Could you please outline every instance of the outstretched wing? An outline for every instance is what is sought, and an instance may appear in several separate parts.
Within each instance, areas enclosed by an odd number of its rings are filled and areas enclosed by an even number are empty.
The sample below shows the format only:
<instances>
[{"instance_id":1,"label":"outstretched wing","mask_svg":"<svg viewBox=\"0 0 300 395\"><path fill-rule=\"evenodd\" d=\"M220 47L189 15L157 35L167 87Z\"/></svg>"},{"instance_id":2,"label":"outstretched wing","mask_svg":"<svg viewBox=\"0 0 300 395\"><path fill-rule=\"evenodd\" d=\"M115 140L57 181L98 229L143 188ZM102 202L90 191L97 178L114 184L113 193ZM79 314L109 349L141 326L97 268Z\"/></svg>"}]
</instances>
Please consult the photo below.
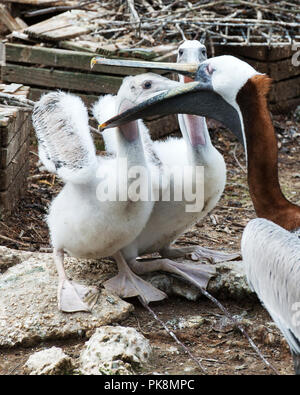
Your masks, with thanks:
<instances>
[{"instance_id":1,"label":"outstretched wing","mask_svg":"<svg viewBox=\"0 0 300 395\"><path fill-rule=\"evenodd\" d=\"M289 232L269 220L258 218L249 222L243 233L241 249L248 281L251 287L254 289L258 296L285 337L292 351L293 355L300 355L300 241L297 236Z\"/></svg>"},{"instance_id":2,"label":"outstretched wing","mask_svg":"<svg viewBox=\"0 0 300 395\"><path fill-rule=\"evenodd\" d=\"M87 110L79 97L63 92L52 92L45 95L35 104L32 118L38 141L40 159L49 171L57 173L62 179L76 183L83 183L88 182L95 172L97 161L94 144L89 131L88 118Z\"/></svg>"}]
</instances>

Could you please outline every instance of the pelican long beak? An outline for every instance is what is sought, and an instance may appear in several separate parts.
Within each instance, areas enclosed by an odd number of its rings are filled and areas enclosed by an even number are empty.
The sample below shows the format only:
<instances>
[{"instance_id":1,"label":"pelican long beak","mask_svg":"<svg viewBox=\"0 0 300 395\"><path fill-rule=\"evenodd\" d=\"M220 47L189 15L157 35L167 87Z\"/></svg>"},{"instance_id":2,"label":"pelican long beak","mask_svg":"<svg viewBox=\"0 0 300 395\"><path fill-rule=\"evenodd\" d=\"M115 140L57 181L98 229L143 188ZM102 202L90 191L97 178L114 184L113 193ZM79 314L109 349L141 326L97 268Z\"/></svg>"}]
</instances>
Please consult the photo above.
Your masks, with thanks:
<instances>
[{"instance_id":1,"label":"pelican long beak","mask_svg":"<svg viewBox=\"0 0 300 395\"><path fill-rule=\"evenodd\" d=\"M244 144L243 129L243 125L240 117L236 109L223 99L223 97L214 91L210 78L204 76L202 81L198 81L187 83L183 83L172 89L163 92L110 119L99 126L101 130L118 126L131 121L142 118L155 115L182 114L192 114L212 118L221 122L235 134L242 144Z\"/></svg>"},{"instance_id":2,"label":"pelican long beak","mask_svg":"<svg viewBox=\"0 0 300 395\"><path fill-rule=\"evenodd\" d=\"M174 72L184 75L188 75L192 78L194 78L198 68L199 64L195 63L186 63L188 64L180 63L152 62L145 61L125 60L115 59L111 59L99 57L93 57L91 60L91 69L97 64L104 66L125 67L129 67L133 69L142 69L140 73L144 73L150 71L154 72L157 71L163 71L171 73Z\"/></svg>"}]
</instances>

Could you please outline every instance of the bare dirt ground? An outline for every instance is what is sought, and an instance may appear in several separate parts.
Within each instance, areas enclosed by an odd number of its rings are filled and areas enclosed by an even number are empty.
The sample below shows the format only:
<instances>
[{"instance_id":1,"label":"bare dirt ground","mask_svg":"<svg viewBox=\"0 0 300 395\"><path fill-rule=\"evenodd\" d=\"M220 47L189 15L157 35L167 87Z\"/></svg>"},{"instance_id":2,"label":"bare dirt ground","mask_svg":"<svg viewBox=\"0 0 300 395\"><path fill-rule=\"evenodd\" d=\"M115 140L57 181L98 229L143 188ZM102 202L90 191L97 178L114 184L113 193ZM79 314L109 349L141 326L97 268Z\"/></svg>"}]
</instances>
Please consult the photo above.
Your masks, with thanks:
<instances>
[{"instance_id":1,"label":"bare dirt ground","mask_svg":"<svg viewBox=\"0 0 300 395\"><path fill-rule=\"evenodd\" d=\"M177 336L204 365L208 374L219 375L235 375L268 374L272 373L262 362L244 337L230 325L221 325L224 317L221 311L209 301L203 298L194 303L178 297L170 297L168 300L150 305L160 319L167 323ZM244 227L255 215L248 191L244 152L240 145L229 132L217 126L214 122L209 122L211 135L215 145L224 156L227 166L227 184L223 196L218 205L203 224L195 226L178 239L177 244L198 244L217 249L222 247L231 251L239 250L241 237ZM48 204L61 188L61 183L54 176L39 171L37 165L37 148L33 141L30 154L31 166L28 190L16 211L11 217L0 219L0 244L12 248L36 251L46 251L50 249L48 233L44 220ZM140 373L145 374L160 373L188 375L202 373L198 367L140 304L137 300L132 300L135 310L121 325L134 327L143 333L150 341L155 351L149 365ZM243 318L244 327L260 348L264 355L281 374L293 374L292 361L287 344L267 313L258 301L241 301L221 300L232 314ZM292 115L286 117L280 116L273 117L278 137L280 182L284 193L292 202L300 204L300 173L296 165L300 152L299 125ZM48 346L56 345L62 347L66 353L77 358L86 339L78 340L47 342L31 348L16 348L8 350L0 349L0 375L16 375L23 374L23 366L30 354ZM197 325L180 329L179 320L189 321L196 316L198 320Z\"/></svg>"}]
</instances>

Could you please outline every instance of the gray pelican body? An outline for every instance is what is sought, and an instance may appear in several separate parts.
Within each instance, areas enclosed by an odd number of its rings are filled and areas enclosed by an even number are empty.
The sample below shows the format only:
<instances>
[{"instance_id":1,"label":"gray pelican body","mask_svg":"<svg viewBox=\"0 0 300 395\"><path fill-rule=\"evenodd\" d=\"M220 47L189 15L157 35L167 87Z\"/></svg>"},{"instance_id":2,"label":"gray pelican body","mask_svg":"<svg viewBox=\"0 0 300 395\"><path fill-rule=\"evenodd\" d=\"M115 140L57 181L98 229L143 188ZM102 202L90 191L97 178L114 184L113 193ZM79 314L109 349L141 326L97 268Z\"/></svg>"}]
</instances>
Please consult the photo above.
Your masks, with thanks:
<instances>
[{"instance_id":1,"label":"gray pelican body","mask_svg":"<svg viewBox=\"0 0 300 395\"><path fill-rule=\"evenodd\" d=\"M103 128L118 125L133 119L159 114L184 113L208 116L220 121L232 131L245 146L248 159L248 182L251 197L258 217L263 217L252 221L247 225L242 241L242 254L246 269L248 281L256 292L289 343L294 360L296 374L300 374L300 326L299 313L300 291L300 248L298 236L292 233L300 228L300 208L286 200L280 188L278 177L277 145L274 129L268 109L266 97L270 87L270 78L259 73L248 64L232 56L221 56L206 60L197 68L190 65L183 72L196 74L196 82L183 85L144 102L103 124ZM176 70L175 64L171 64L170 69Z\"/></svg>"},{"instance_id":2,"label":"gray pelican body","mask_svg":"<svg viewBox=\"0 0 300 395\"><path fill-rule=\"evenodd\" d=\"M286 230L270 221L263 218L258 218L249 222L244 230L241 244L243 260L249 284L256 293L289 344L294 361L294 365L296 374L300 375L300 240L298 236Z\"/></svg>"}]
</instances>

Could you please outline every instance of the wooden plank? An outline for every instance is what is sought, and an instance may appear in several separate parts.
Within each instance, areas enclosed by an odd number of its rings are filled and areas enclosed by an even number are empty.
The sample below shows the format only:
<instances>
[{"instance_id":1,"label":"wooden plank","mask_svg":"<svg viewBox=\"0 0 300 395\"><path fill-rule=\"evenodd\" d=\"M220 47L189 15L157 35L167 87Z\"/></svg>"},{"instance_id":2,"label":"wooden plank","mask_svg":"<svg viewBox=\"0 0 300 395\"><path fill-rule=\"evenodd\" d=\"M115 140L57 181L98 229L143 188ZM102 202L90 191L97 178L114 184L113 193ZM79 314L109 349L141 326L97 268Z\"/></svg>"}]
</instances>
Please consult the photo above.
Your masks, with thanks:
<instances>
[{"instance_id":1,"label":"wooden plank","mask_svg":"<svg viewBox=\"0 0 300 395\"><path fill-rule=\"evenodd\" d=\"M29 171L29 161L26 161L23 166L15 178L14 182L10 186L6 191L0 193L0 216L2 217L7 215L11 213L21 197L23 196L27 186L27 178Z\"/></svg>"},{"instance_id":2,"label":"wooden plank","mask_svg":"<svg viewBox=\"0 0 300 395\"><path fill-rule=\"evenodd\" d=\"M291 58L295 52L292 48L292 46L290 45L285 45L287 46L277 47L272 47L268 48L268 56L267 60L270 62L286 59Z\"/></svg>"},{"instance_id":3,"label":"wooden plank","mask_svg":"<svg viewBox=\"0 0 300 395\"><path fill-rule=\"evenodd\" d=\"M257 46L253 47L249 46L236 46L216 45L214 46L215 52L215 56L226 55L231 55L250 59L263 61L267 59L268 48L265 46Z\"/></svg>"},{"instance_id":4,"label":"wooden plank","mask_svg":"<svg viewBox=\"0 0 300 395\"><path fill-rule=\"evenodd\" d=\"M0 105L0 147L6 147L10 142L17 132L18 133L25 121L31 117L30 113L23 111L20 107L4 106ZM12 94L21 96L27 98L29 91L29 86L22 86L16 90L17 91L12 90ZM9 90L14 84L7 85L5 84L0 84L0 91L4 92Z\"/></svg>"},{"instance_id":5,"label":"wooden plank","mask_svg":"<svg viewBox=\"0 0 300 395\"><path fill-rule=\"evenodd\" d=\"M300 75L300 67L294 66L292 63L291 58L288 58L288 59L276 61L277 62L269 62L268 65L268 74L274 81L278 81L292 78L293 77Z\"/></svg>"},{"instance_id":6,"label":"wooden plank","mask_svg":"<svg viewBox=\"0 0 300 395\"><path fill-rule=\"evenodd\" d=\"M274 114L281 114L290 112L290 111L295 109L299 104L300 106L300 97L295 98L283 100L280 100L275 103L270 103L269 107L271 112Z\"/></svg>"},{"instance_id":7,"label":"wooden plank","mask_svg":"<svg viewBox=\"0 0 300 395\"><path fill-rule=\"evenodd\" d=\"M21 111L19 109L15 109L16 111L14 115L10 117L10 118L6 127L2 127L0 128L1 138L1 142L0 146L5 149L10 143L15 136L15 135L19 133L24 123L31 119L31 114L27 112ZM30 124L29 122L29 126L30 128Z\"/></svg>"},{"instance_id":8,"label":"wooden plank","mask_svg":"<svg viewBox=\"0 0 300 395\"><path fill-rule=\"evenodd\" d=\"M90 64L92 57L98 55L95 53L87 53L63 49L49 48L19 44L6 44L6 62L19 62L33 64L41 64L49 66L82 70L91 71ZM145 69L138 69L127 67L121 67L102 65L96 64L93 69L93 73L100 72L98 73L121 75L134 75L146 72L148 71Z\"/></svg>"},{"instance_id":9,"label":"wooden plank","mask_svg":"<svg viewBox=\"0 0 300 395\"><path fill-rule=\"evenodd\" d=\"M28 137L27 139L23 144L13 159L8 166L4 169L0 170L0 190L3 191L7 190L11 184L15 179L21 168L23 167L24 163L28 161L29 155L30 140Z\"/></svg>"},{"instance_id":10,"label":"wooden plank","mask_svg":"<svg viewBox=\"0 0 300 395\"><path fill-rule=\"evenodd\" d=\"M6 148L0 148L0 169L5 169L11 162L28 137L29 135L30 129L26 127L22 127L15 135Z\"/></svg>"},{"instance_id":11,"label":"wooden plank","mask_svg":"<svg viewBox=\"0 0 300 395\"><path fill-rule=\"evenodd\" d=\"M10 64L2 67L2 80L5 82L13 82L44 87L57 88L61 89L85 92L104 93L111 93L113 94L117 92L122 82L122 78L114 76L102 75L94 73L85 73L61 71L57 70L51 70Z\"/></svg>"},{"instance_id":12,"label":"wooden plank","mask_svg":"<svg viewBox=\"0 0 300 395\"><path fill-rule=\"evenodd\" d=\"M72 10L55 16L43 21L33 25L23 31L31 38L37 38L43 40L58 41L76 37L77 36L91 32L93 29L93 25L89 23L89 18L91 19L96 16L93 12L78 10Z\"/></svg>"},{"instance_id":13,"label":"wooden plank","mask_svg":"<svg viewBox=\"0 0 300 395\"><path fill-rule=\"evenodd\" d=\"M237 57L241 56L244 58L262 61L274 61L286 59L291 57L294 52L291 45L278 46L274 47L262 46L263 45L253 46L235 46L217 45L213 48L215 48L215 56L223 55L227 54L237 56Z\"/></svg>"},{"instance_id":14,"label":"wooden plank","mask_svg":"<svg viewBox=\"0 0 300 395\"><path fill-rule=\"evenodd\" d=\"M300 97L300 76L289 79L273 83L269 98L271 104L272 103L276 103L283 100L296 98Z\"/></svg>"},{"instance_id":15,"label":"wooden plank","mask_svg":"<svg viewBox=\"0 0 300 395\"><path fill-rule=\"evenodd\" d=\"M22 30L22 26L12 17L6 8L3 4L0 4L0 17L1 23L5 25L9 31L13 32L14 31Z\"/></svg>"},{"instance_id":16,"label":"wooden plank","mask_svg":"<svg viewBox=\"0 0 300 395\"><path fill-rule=\"evenodd\" d=\"M154 51L154 48L128 48L128 46L123 44L107 44L99 43L91 41L60 41L59 44L60 48L69 49L77 51L90 52L103 56L112 58L115 57L125 57L126 59L135 58L147 60L152 60L159 55Z\"/></svg>"}]
</instances>

